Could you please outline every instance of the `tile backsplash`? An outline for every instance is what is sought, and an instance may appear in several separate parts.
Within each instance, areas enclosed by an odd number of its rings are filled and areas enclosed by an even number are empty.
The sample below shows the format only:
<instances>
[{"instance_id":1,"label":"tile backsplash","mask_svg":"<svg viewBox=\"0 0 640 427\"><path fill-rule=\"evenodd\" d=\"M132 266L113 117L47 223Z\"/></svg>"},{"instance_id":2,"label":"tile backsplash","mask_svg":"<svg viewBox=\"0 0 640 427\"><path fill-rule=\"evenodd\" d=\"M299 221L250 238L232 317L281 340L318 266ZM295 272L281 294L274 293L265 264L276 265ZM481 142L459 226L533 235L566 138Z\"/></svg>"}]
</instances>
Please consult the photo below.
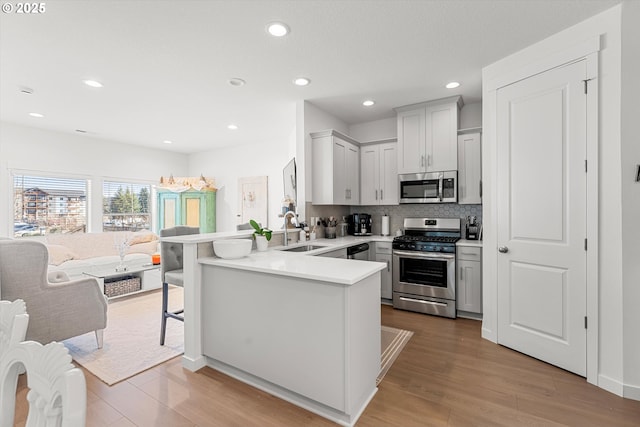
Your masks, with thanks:
<instances>
[{"instance_id":1,"label":"tile backsplash","mask_svg":"<svg viewBox=\"0 0 640 427\"><path fill-rule=\"evenodd\" d=\"M372 234L381 234L381 217L385 214L389 215L390 219L390 234L395 234L397 229L402 229L403 225L403 221L405 217L428 217L451 218L461 218L463 231L466 217L472 215L477 217L479 222L482 223L482 205L462 205L450 203L436 204L406 204L391 206L349 206L313 205L307 202L306 207L307 217L313 216L324 217L334 216L338 219L344 216L355 213L366 213L372 215Z\"/></svg>"},{"instance_id":2,"label":"tile backsplash","mask_svg":"<svg viewBox=\"0 0 640 427\"><path fill-rule=\"evenodd\" d=\"M461 218L462 222L461 226L464 228L466 217L471 215L477 217L479 222L482 222L482 205L463 205L448 203L441 204L405 204L394 206L354 206L350 207L350 213L366 213L372 215L372 234L381 234L381 217L386 213L390 218L390 232L393 236L398 229L402 229L403 225L403 221L405 217L427 217L450 218Z\"/></svg>"}]
</instances>

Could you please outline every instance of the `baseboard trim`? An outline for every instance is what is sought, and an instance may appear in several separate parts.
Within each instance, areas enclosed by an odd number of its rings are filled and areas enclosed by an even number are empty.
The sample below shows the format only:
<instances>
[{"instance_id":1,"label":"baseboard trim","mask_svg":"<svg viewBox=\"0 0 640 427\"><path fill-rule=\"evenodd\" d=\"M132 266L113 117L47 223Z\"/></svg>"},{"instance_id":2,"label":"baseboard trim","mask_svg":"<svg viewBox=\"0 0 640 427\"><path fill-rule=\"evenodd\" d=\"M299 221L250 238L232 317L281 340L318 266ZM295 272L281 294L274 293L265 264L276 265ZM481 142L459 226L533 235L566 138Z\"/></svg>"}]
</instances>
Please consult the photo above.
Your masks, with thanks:
<instances>
[{"instance_id":1,"label":"baseboard trim","mask_svg":"<svg viewBox=\"0 0 640 427\"><path fill-rule=\"evenodd\" d=\"M182 358L182 364L184 368L190 370L191 372L195 372L202 368L206 366L206 360L204 356L201 356L197 358L193 359L184 355Z\"/></svg>"},{"instance_id":2,"label":"baseboard trim","mask_svg":"<svg viewBox=\"0 0 640 427\"><path fill-rule=\"evenodd\" d=\"M624 385L624 397L627 398L640 401L640 386L626 385Z\"/></svg>"},{"instance_id":3,"label":"baseboard trim","mask_svg":"<svg viewBox=\"0 0 640 427\"><path fill-rule=\"evenodd\" d=\"M624 389L623 384L619 381L611 378L604 375L598 375L598 382L597 386L603 389L619 396L623 397Z\"/></svg>"},{"instance_id":4,"label":"baseboard trim","mask_svg":"<svg viewBox=\"0 0 640 427\"><path fill-rule=\"evenodd\" d=\"M497 343L497 339L496 334L492 331L482 326L481 333L482 338L490 341L494 343Z\"/></svg>"}]
</instances>

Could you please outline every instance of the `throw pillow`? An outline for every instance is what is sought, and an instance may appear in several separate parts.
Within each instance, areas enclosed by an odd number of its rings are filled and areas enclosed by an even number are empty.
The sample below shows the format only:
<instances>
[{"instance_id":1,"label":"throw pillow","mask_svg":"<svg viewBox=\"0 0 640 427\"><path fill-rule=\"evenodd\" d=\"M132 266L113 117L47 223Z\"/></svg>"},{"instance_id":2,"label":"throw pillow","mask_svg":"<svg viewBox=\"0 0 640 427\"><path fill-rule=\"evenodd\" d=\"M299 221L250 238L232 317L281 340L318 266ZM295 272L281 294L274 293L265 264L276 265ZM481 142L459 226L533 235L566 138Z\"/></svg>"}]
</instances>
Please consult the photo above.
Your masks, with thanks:
<instances>
[{"instance_id":1,"label":"throw pillow","mask_svg":"<svg viewBox=\"0 0 640 427\"><path fill-rule=\"evenodd\" d=\"M50 245L46 245L49 253L49 265L59 265L66 261L72 260L78 256L65 246L49 244Z\"/></svg>"},{"instance_id":2,"label":"throw pillow","mask_svg":"<svg viewBox=\"0 0 640 427\"><path fill-rule=\"evenodd\" d=\"M143 243L147 243L158 239L158 236L156 234L149 231L142 231L134 233L133 234L129 241L130 245L140 244Z\"/></svg>"}]
</instances>

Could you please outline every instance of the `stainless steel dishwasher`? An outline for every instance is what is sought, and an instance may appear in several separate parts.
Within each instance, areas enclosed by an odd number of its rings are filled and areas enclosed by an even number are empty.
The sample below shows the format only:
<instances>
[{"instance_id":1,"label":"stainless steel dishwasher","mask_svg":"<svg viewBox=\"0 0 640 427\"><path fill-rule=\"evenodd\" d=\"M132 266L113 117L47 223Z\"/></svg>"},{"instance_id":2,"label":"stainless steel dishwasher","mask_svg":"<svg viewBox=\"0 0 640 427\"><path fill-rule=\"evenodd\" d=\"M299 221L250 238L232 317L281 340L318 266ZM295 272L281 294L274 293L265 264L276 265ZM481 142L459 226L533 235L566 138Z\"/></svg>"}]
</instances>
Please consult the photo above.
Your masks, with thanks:
<instances>
[{"instance_id":1,"label":"stainless steel dishwasher","mask_svg":"<svg viewBox=\"0 0 640 427\"><path fill-rule=\"evenodd\" d=\"M365 260L369 260L369 243L363 243L357 245L351 246L347 248L347 259Z\"/></svg>"}]
</instances>

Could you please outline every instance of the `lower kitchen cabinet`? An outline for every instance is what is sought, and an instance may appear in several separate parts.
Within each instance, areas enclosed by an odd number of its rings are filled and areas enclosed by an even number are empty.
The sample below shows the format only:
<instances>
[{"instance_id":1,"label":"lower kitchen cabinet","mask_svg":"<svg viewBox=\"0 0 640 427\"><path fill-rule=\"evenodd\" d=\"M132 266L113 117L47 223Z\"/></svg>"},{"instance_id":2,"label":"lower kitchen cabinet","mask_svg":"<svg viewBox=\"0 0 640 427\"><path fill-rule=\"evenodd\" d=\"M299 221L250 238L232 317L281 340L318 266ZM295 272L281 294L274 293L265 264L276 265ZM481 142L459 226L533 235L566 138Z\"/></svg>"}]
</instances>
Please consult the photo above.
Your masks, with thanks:
<instances>
[{"instance_id":1,"label":"lower kitchen cabinet","mask_svg":"<svg viewBox=\"0 0 640 427\"><path fill-rule=\"evenodd\" d=\"M375 256L374 260L378 262L386 263L387 268L381 271L381 297L384 302L390 302L392 299L392 242L375 242Z\"/></svg>"},{"instance_id":2,"label":"lower kitchen cabinet","mask_svg":"<svg viewBox=\"0 0 640 427\"><path fill-rule=\"evenodd\" d=\"M456 280L457 285L456 294L456 306L459 317L470 317L479 318L482 313L482 263L481 265L482 250L480 247L458 246L456 253L456 265L457 269Z\"/></svg>"}]
</instances>

